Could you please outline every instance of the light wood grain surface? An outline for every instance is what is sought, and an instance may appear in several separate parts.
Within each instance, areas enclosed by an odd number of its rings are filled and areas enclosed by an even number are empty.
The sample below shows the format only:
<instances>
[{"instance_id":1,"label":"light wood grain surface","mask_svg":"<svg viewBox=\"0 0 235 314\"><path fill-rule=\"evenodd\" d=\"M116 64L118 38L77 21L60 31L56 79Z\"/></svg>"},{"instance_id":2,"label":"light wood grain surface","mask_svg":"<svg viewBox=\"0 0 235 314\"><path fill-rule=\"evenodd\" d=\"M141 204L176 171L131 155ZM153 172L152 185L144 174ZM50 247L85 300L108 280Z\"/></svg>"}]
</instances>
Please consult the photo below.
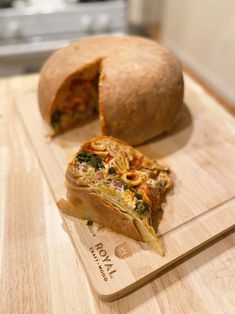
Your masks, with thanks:
<instances>
[{"instance_id":1,"label":"light wood grain surface","mask_svg":"<svg viewBox=\"0 0 235 314\"><path fill-rule=\"evenodd\" d=\"M142 313L146 312L153 313L234 313L235 309L234 293L235 289L234 277L235 269L235 234L231 233L182 263L171 269L162 273L153 281L140 289L121 299L112 303L101 302L92 291L80 262L75 253L67 234L63 229L62 221L59 215L50 189L48 185L40 163L32 147L32 140L26 130L15 104L14 96L15 86L15 80L7 79L0 82L1 103L0 108L0 177L1 181L0 198L1 209L0 222L0 243L1 313ZM197 85L199 97L208 97ZM52 172L54 176L56 181L56 173ZM61 178L58 178L58 186Z\"/></svg>"},{"instance_id":2,"label":"light wood grain surface","mask_svg":"<svg viewBox=\"0 0 235 314\"><path fill-rule=\"evenodd\" d=\"M229 229L235 226L235 190L235 172L233 168L235 157L235 136L235 119L226 112L210 98L202 97L197 85L185 74L185 103L183 112L172 131L166 135L138 147L146 156L170 165L174 172L174 190L168 195L163 217L159 226L159 231L166 246L166 255L161 257L142 244L108 230L96 228L97 226L88 227L85 222L63 215L64 221L75 248L83 263L92 286L100 297L111 302L146 282L164 268ZM81 127L75 128L51 140L44 136L48 131L48 126L44 123L38 110L37 95L38 76L11 79L11 87L14 91L12 95L14 104L37 156L56 201L65 197L64 173L69 159L83 142L100 133L100 129L98 119Z\"/></svg>"}]
</instances>

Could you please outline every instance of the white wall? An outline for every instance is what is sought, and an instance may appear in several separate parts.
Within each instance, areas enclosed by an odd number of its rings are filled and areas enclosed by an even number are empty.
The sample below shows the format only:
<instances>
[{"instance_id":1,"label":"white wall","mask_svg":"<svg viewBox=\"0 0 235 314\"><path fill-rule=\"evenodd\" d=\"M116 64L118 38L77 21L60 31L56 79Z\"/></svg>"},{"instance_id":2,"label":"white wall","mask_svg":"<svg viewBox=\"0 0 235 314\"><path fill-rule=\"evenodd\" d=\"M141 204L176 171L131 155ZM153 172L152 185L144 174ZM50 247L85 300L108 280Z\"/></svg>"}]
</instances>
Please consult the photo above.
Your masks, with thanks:
<instances>
[{"instance_id":1,"label":"white wall","mask_svg":"<svg viewBox=\"0 0 235 314\"><path fill-rule=\"evenodd\" d=\"M180 57L182 61L193 69L223 96L229 101L235 104L235 0L163 0L164 6L162 21L162 29L161 40L164 44L172 49Z\"/></svg>"}]
</instances>

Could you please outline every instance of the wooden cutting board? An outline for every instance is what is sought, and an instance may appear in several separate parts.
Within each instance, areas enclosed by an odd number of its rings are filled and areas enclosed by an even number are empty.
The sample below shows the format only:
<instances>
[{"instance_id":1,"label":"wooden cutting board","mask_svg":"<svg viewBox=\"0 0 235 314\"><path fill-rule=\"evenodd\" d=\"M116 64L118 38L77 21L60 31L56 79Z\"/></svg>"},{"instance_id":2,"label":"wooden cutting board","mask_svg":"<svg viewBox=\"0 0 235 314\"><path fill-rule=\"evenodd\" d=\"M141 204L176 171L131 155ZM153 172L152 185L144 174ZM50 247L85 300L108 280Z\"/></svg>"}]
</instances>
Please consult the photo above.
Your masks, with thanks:
<instances>
[{"instance_id":1,"label":"wooden cutting board","mask_svg":"<svg viewBox=\"0 0 235 314\"><path fill-rule=\"evenodd\" d=\"M219 235L235 226L235 119L228 114L193 81L185 75L185 104L183 113L171 133L157 138L138 148L148 157L166 162L174 170L174 189L167 198L167 204L164 209L164 215L159 227L159 231L165 244L167 255L162 258L143 244L95 225L88 228L85 222L62 214L66 229L83 264L92 285L100 297L109 301L116 299L148 281L163 269ZM48 130L40 115L37 104L36 95L38 76L16 78L11 82L14 89L14 99L15 105L31 142L55 199L57 200L66 195L64 183L64 173L68 161L81 143L100 133L98 119L86 125L68 132L52 140L46 137Z\"/></svg>"}]
</instances>

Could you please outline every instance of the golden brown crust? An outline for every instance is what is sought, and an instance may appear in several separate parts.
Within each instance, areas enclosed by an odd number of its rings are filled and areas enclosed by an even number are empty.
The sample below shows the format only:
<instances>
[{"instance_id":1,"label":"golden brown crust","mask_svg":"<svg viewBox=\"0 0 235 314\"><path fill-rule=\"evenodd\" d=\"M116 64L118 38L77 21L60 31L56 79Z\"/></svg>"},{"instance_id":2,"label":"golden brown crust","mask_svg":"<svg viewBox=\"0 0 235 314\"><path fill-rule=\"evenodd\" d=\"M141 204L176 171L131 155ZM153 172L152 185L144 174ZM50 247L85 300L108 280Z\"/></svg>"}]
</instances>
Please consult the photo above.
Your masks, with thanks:
<instances>
[{"instance_id":1,"label":"golden brown crust","mask_svg":"<svg viewBox=\"0 0 235 314\"><path fill-rule=\"evenodd\" d=\"M100 110L102 117L102 130L104 134L111 135L122 139L132 145L138 145L149 139L170 129L175 121L183 102L183 79L179 63L169 51L156 43L143 39L138 39L118 52L113 56L102 61L102 70L104 73L99 94Z\"/></svg>"},{"instance_id":2,"label":"golden brown crust","mask_svg":"<svg viewBox=\"0 0 235 314\"><path fill-rule=\"evenodd\" d=\"M76 187L68 186L67 197L68 201L63 200L58 202L58 206L63 212L81 219L86 220L91 220L103 226L107 227L116 232L124 235L134 239L138 241L143 241L142 237L139 232L134 223L134 219L129 215L123 213L117 210L110 204L108 204L98 195L91 188L85 187Z\"/></svg>"},{"instance_id":3,"label":"golden brown crust","mask_svg":"<svg viewBox=\"0 0 235 314\"><path fill-rule=\"evenodd\" d=\"M167 49L150 40L138 37L108 35L91 37L76 42L54 53L42 68L38 91L38 99L40 110L44 118L49 121L58 92L65 82L70 78L80 73L88 73L98 67L100 72L99 89L99 97L100 117L102 132L122 139L133 145L139 144L171 128L175 121L183 102L183 79L179 62Z\"/></svg>"}]
</instances>

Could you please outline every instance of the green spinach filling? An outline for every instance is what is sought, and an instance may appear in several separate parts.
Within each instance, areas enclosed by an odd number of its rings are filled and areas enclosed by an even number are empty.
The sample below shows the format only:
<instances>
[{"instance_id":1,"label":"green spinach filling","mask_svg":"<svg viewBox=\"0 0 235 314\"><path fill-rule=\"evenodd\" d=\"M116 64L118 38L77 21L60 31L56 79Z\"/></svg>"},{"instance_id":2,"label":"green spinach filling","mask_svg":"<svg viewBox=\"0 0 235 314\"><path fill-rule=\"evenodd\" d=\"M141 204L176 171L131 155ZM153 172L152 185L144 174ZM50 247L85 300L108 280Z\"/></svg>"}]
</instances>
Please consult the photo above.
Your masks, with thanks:
<instances>
[{"instance_id":1,"label":"green spinach filling","mask_svg":"<svg viewBox=\"0 0 235 314\"><path fill-rule=\"evenodd\" d=\"M134 209L138 214L142 214L147 210L149 210L149 206L145 203L141 204L143 203L137 203L135 209Z\"/></svg>"},{"instance_id":2,"label":"green spinach filling","mask_svg":"<svg viewBox=\"0 0 235 314\"><path fill-rule=\"evenodd\" d=\"M95 154L93 154L89 152L85 151L81 151L76 157L76 162L83 163L83 162L88 164L89 165L93 167L97 170L100 169L105 168L101 158Z\"/></svg>"},{"instance_id":3,"label":"green spinach filling","mask_svg":"<svg viewBox=\"0 0 235 314\"><path fill-rule=\"evenodd\" d=\"M59 125L61 118L64 113L62 110L58 109L54 111L51 117L51 126L54 128Z\"/></svg>"}]
</instances>

